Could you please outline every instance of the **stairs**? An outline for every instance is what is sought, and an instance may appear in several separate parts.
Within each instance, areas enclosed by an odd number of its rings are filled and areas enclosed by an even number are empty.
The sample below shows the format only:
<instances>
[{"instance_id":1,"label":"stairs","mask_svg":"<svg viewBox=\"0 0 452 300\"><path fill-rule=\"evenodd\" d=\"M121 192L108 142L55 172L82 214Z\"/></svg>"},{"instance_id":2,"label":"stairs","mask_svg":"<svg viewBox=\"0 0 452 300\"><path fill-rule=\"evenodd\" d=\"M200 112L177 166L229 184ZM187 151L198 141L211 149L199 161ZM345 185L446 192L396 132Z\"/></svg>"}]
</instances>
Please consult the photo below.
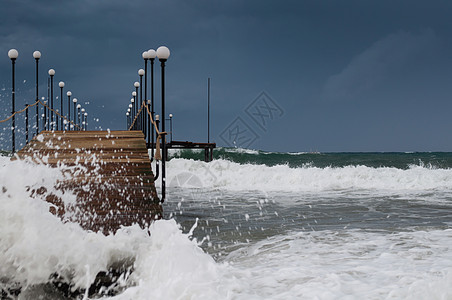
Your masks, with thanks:
<instances>
[{"instance_id":1,"label":"stairs","mask_svg":"<svg viewBox=\"0 0 452 300\"><path fill-rule=\"evenodd\" d=\"M105 234L113 233L122 226L128 226L137 223L142 227L146 227L154 220L162 217L162 208L154 184L154 177L143 133L138 131L44 131L35 137L21 150L17 154L18 158L23 159L28 158L38 163L43 163L57 168L67 176L62 182L57 182L55 188L64 192L69 191L76 195L76 202L70 205L65 205L61 199L44 188L32 190L31 195L43 197L53 205L50 210L64 221L78 222L85 230L101 231Z\"/></svg>"}]
</instances>

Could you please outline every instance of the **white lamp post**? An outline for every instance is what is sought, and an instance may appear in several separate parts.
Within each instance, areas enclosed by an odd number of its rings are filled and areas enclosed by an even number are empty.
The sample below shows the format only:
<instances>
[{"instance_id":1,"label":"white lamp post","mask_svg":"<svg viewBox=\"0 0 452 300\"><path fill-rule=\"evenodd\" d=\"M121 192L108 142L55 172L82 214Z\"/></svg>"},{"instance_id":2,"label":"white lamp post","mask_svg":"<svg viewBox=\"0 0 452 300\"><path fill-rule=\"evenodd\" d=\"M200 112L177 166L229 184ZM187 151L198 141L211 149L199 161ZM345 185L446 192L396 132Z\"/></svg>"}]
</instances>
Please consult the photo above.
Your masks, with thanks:
<instances>
[{"instance_id":1,"label":"white lamp post","mask_svg":"<svg viewBox=\"0 0 452 300\"><path fill-rule=\"evenodd\" d=\"M63 119L64 121L63 114L64 116L63 103L63 89L65 85L66 84L62 81L59 82L60 92L61 90L60 97L60 105L61 123L61 130L64 130L64 124Z\"/></svg>"},{"instance_id":2,"label":"white lamp post","mask_svg":"<svg viewBox=\"0 0 452 300\"><path fill-rule=\"evenodd\" d=\"M41 55L40 51L34 51L33 54L34 59L35 57L36 65L36 102L38 102L36 105L36 135L38 135L39 131L39 104L38 99L39 101L38 90L38 62L41 56Z\"/></svg>"},{"instance_id":3,"label":"white lamp post","mask_svg":"<svg viewBox=\"0 0 452 300\"><path fill-rule=\"evenodd\" d=\"M169 114L170 126L170 142L172 143L173 132L172 127L172 121L173 115L171 114Z\"/></svg>"},{"instance_id":4,"label":"white lamp post","mask_svg":"<svg viewBox=\"0 0 452 300\"><path fill-rule=\"evenodd\" d=\"M50 105L51 111L50 126L53 131L55 126L54 121L54 115L53 108L54 110L53 101L53 78L55 74L55 70L54 69L50 69L48 72L49 75L51 79L51 92Z\"/></svg>"},{"instance_id":5,"label":"white lamp post","mask_svg":"<svg viewBox=\"0 0 452 300\"><path fill-rule=\"evenodd\" d=\"M154 107L154 61L157 55L155 49L151 49L146 52L148 52L151 68L151 115L153 119L154 117L154 112L155 114ZM152 147L151 152L151 161L153 161L154 155L154 130L151 130L151 143Z\"/></svg>"},{"instance_id":6,"label":"white lamp post","mask_svg":"<svg viewBox=\"0 0 452 300\"><path fill-rule=\"evenodd\" d=\"M136 114L138 115L139 108L140 103L138 102L140 102L138 98L138 89L140 85L140 83L138 82L134 82L135 92L135 98ZM138 118L135 124L135 129L139 129L138 126Z\"/></svg>"},{"instance_id":7,"label":"white lamp post","mask_svg":"<svg viewBox=\"0 0 452 300\"><path fill-rule=\"evenodd\" d=\"M81 122L80 118L81 120L80 112L81 108L81 104L78 104L77 107L77 117L79 126L79 130L81 130L81 124L82 126Z\"/></svg>"},{"instance_id":8,"label":"white lamp post","mask_svg":"<svg viewBox=\"0 0 452 300\"><path fill-rule=\"evenodd\" d=\"M132 103L133 98L132 97L131 102L128 107L129 107L130 119L131 119L130 123L128 127L128 131L129 130L131 125L132 125L132 121L134 117L133 106L133 101Z\"/></svg>"},{"instance_id":9,"label":"white lamp post","mask_svg":"<svg viewBox=\"0 0 452 300\"><path fill-rule=\"evenodd\" d=\"M147 88L147 63L150 58L151 57L149 52L148 51L144 51L142 54L142 56L144 60L145 65L144 72L145 79L143 80L145 81L144 88L144 97L146 101L148 99Z\"/></svg>"},{"instance_id":10,"label":"white lamp post","mask_svg":"<svg viewBox=\"0 0 452 300\"><path fill-rule=\"evenodd\" d=\"M66 94L68 98L68 108L67 119L69 123L68 122L69 126L68 124L68 129L69 131L71 127L70 126L70 105L71 107L70 103L71 105L70 97L72 96L72 92L70 91L69 90Z\"/></svg>"},{"instance_id":11,"label":"white lamp post","mask_svg":"<svg viewBox=\"0 0 452 300\"><path fill-rule=\"evenodd\" d=\"M137 116L138 112L138 107L137 92L135 91L133 91L132 94L134 106L134 119ZM135 131L137 129L137 125L135 121L133 128L134 127ZM139 82L135 82L137 85L136 89L138 89ZM134 85L135 87L135 84Z\"/></svg>"},{"instance_id":12,"label":"white lamp post","mask_svg":"<svg viewBox=\"0 0 452 300\"><path fill-rule=\"evenodd\" d=\"M165 74L165 63L170 55L170 50L165 46L160 46L156 52L158 58L161 63L161 96L162 100L161 113L163 117L162 128L162 132L165 132ZM163 136L162 149L162 202L166 201L165 200L166 178L166 172L165 168L166 160L166 143L165 136Z\"/></svg>"},{"instance_id":13,"label":"white lamp post","mask_svg":"<svg viewBox=\"0 0 452 300\"><path fill-rule=\"evenodd\" d=\"M45 105L43 105L43 111L42 115L43 121L42 119L43 126L43 130L46 130L47 126L47 109ZM45 97L41 97L41 102L44 104L46 104Z\"/></svg>"},{"instance_id":14,"label":"white lamp post","mask_svg":"<svg viewBox=\"0 0 452 300\"><path fill-rule=\"evenodd\" d=\"M138 69L138 74L140 78L140 86L139 84L140 90L140 96L138 105L140 109L141 108L143 104L143 91L142 78L145 73L146 72L142 69ZM144 110L141 115L140 113L139 122L140 126L143 132L145 131L143 126L144 126L143 122L145 118L144 117Z\"/></svg>"},{"instance_id":15,"label":"white lamp post","mask_svg":"<svg viewBox=\"0 0 452 300\"><path fill-rule=\"evenodd\" d=\"M76 98L73 99L74 114L73 121L74 125L78 125L77 124L76 109L78 99ZM74 130L76 130L75 126L74 126Z\"/></svg>"},{"instance_id":16,"label":"white lamp post","mask_svg":"<svg viewBox=\"0 0 452 300\"><path fill-rule=\"evenodd\" d=\"M85 115L85 109L83 108L81 108L81 123L82 127L81 130L84 130L85 124L84 113Z\"/></svg>"},{"instance_id":17,"label":"white lamp post","mask_svg":"<svg viewBox=\"0 0 452 300\"><path fill-rule=\"evenodd\" d=\"M15 62L19 54L17 50L15 49L10 49L8 52L8 56L11 60L12 64L12 114L16 113L15 112ZM12 153L16 152L15 151L15 115L13 115L12 120Z\"/></svg>"}]
</instances>

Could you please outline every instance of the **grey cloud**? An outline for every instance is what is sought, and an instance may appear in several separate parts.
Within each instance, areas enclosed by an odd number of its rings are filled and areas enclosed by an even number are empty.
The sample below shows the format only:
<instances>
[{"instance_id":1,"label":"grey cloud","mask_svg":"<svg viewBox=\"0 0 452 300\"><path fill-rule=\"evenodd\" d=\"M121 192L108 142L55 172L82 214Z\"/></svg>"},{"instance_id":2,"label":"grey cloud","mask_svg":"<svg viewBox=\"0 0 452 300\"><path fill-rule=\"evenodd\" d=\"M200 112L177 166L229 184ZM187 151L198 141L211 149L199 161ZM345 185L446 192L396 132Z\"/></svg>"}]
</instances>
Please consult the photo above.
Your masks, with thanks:
<instances>
[{"instance_id":1,"label":"grey cloud","mask_svg":"<svg viewBox=\"0 0 452 300\"><path fill-rule=\"evenodd\" d=\"M338 101L362 99L368 97L378 89L385 88L381 85L389 79L393 79L399 74L404 74L403 76L410 76L405 73L405 69L411 69L410 66L415 65L426 59L432 59L440 43L438 36L432 30L425 30L417 34L403 31L400 31L389 35L376 42L370 47L352 59L348 65L339 73L328 78L323 88L323 100Z\"/></svg>"}]
</instances>

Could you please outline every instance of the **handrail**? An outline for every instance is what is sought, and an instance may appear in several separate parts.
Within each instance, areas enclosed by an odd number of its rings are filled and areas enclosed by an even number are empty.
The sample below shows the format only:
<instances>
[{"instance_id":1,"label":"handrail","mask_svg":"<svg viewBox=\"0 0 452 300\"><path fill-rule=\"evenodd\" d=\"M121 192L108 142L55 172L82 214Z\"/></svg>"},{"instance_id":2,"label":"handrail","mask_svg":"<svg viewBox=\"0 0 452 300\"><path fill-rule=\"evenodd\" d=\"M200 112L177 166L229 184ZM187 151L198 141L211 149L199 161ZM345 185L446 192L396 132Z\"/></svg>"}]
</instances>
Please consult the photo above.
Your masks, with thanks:
<instances>
[{"instance_id":1,"label":"handrail","mask_svg":"<svg viewBox=\"0 0 452 300\"><path fill-rule=\"evenodd\" d=\"M48 109L52 111L57 115L64 119L68 122L72 124L73 124L74 127L76 127L81 130L83 128L76 124L75 123L59 113L57 110L51 108L46 104L43 103L39 100L38 99L39 103L40 103L44 106L48 108Z\"/></svg>"},{"instance_id":2,"label":"handrail","mask_svg":"<svg viewBox=\"0 0 452 300\"><path fill-rule=\"evenodd\" d=\"M21 113L25 111L29 108L34 106L38 104L40 102L39 100L34 103L29 105L28 105L23 109L19 111L14 112L14 113L7 118L3 120L0 120L0 124L1 123L5 122L9 120L17 114Z\"/></svg>"},{"instance_id":3,"label":"handrail","mask_svg":"<svg viewBox=\"0 0 452 300\"><path fill-rule=\"evenodd\" d=\"M151 112L150 113L149 108L146 104L144 100L141 106L132 123L129 128L130 131L134 126L137 120L143 109L143 107L145 107L150 119L150 121L153 125L155 131L157 135L156 144L156 152L154 157L157 161L162 159L160 148L160 142L161 138L163 143L164 141L164 136L167 135L167 132L160 132L158 129L156 122L153 120Z\"/></svg>"},{"instance_id":4,"label":"handrail","mask_svg":"<svg viewBox=\"0 0 452 300\"><path fill-rule=\"evenodd\" d=\"M20 110L15 112L7 118L3 120L0 120L0 124L9 120L17 114L19 114L25 111L29 108L34 106L40 103L45 107L52 111L57 115L64 119L68 122L72 124L79 129L81 129L81 127L75 123L59 113L58 111L51 108L46 104L45 104L38 99L35 103L27 105L24 109Z\"/></svg>"}]
</instances>

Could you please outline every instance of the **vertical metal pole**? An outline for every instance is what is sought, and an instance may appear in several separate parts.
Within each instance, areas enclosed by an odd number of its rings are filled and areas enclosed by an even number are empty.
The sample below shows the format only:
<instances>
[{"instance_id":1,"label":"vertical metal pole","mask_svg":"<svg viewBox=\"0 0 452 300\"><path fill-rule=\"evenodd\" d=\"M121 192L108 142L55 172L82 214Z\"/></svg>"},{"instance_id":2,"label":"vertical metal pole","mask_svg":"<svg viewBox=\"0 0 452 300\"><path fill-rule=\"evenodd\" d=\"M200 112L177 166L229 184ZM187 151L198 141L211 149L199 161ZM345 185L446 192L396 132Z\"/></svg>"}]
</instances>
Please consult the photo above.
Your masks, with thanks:
<instances>
[{"instance_id":1,"label":"vertical metal pole","mask_svg":"<svg viewBox=\"0 0 452 300\"><path fill-rule=\"evenodd\" d=\"M60 95L61 99L60 97L60 102L61 108L60 106L61 112L60 110L61 118L61 130L64 131L64 120L63 115L64 117L63 102L63 87L60 87L61 93Z\"/></svg>"},{"instance_id":2,"label":"vertical metal pole","mask_svg":"<svg viewBox=\"0 0 452 300\"><path fill-rule=\"evenodd\" d=\"M170 116L170 140L171 144L173 140L173 136L172 123L172 116Z\"/></svg>"},{"instance_id":3,"label":"vertical metal pole","mask_svg":"<svg viewBox=\"0 0 452 300\"><path fill-rule=\"evenodd\" d=\"M155 117L154 112L155 114L154 105L154 58L152 58L150 59L151 65L151 115L153 120L155 120ZM154 144L155 137L154 128L151 128L151 148L152 146L151 153L151 160L152 162L154 158L154 154L155 142Z\"/></svg>"},{"instance_id":4,"label":"vertical metal pole","mask_svg":"<svg viewBox=\"0 0 452 300\"><path fill-rule=\"evenodd\" d=\"M156 164L156 173L154 179L154 181L158 179L159 175L160 168L159 166L159 162L157 159ZM158 130L160 131L160 122L157 118L156 120L154 120L156 124Z\"/></svg>"},{"instance_id":5,"label":"vertical metal pole","mask_svg":"<svg viewBox=\"0 0 452 300\"><path fill-rule=\"evenodd\" d=\"M52 130L56 129L53 127L55 126L54 121L54 113L53 108L54 110L53 101L53 79L54 75L50 75L51 80L51 86L50 90L51 96L51 101L50 105L51 111L51 130Z\"/></svg>"},{"instance_id":6,"label":"vertical metal pole","mask_svg":"<svg viewBox=\"0 0 452 300\"><path fill-rule=\"evenodd\" d=\"M160 59L161 63L161 114L163 118L162 121L162 132L165 132L165 77L165 63L166 59ZM163 203L165 201L166 189L166 139L166 135L163 135L162 138L162 198L161 202Z\"/></svg>"},{"instance_id":7,"label":"vertical metal pole","mask_svg":"<svg viewBox=\"0 0 452 300\"><path fill-rule=\"evenodd\" d=\"M76 102L73 102L74 106L73 104L74 108L74 115L73 119L74 125L74 131L76 131L76 127L75 127L77 123L76 120Z\"/></svg>"},{"instance_id":8,"label":"vertical metal pole","mask_svg":"<svg viewBox=\"0 0 452 300\"><path fill-rule=\"evenodd\" d=\"M28 104L25 104L26 109L25 112L25 121L26 137L26 142L28 145L29 139L29 128L28 111Z\"/></svg>"},{"instance_id":9,"label":"vertical metal pole","mask_svg":"<svg viewBox=\"0 0 452 300\"><path fill-rule=\"evenodd\" d=\"M15 112L15 59L11 59L12 61L12 114L16 113ZM15 153L15 115L13 115L12 120L12 153Z\"/></svg>"},{"instance_id":10,"label":"vertical metal pole","mask_svg":"<svg viewBox=\"0 0 452 300\"><path fill-rule=\"evenodd\" d=\"M139 108L141 108L143 103L143 94L142 77L144 76L140 75L140 99ZM143 124L142 119L143 121L143 115L144 111L142 110L139 117L140 125L140 129L144 132Z\"/></svg>"},{"instance_id":11,"label":"vertical metal pole","mask_svg":"<svg viewBox=\"0 0 452 300\"><path fill-rule=\"evenodd\" d=\"M147 106L148 95L147 90L147 61L148 59L146 58L144 59L145 63L145 69L144 67L145 72L144 77L145 75L144 82L145 80L144 91L144 98L146 108ZM143 117L144 121L144 125L145 141L149 140L147 138L148 135L147 130L150 127L146 125L148 118L147 110L145 109L145 114Z\"/></svg>"},{"instance_id":12,"label":"vertical metal pole","mask_svg":"<svg viewBox=\"0 0 452 300\"><path fill-rule=\"evenodd\" d=\"M48 101L47 100L47 105L50 105L50 77L48 77L48 93L47 97ZM48 111L48 108L46 108L48 113L47 112L46 125L46 130L50 130L49 117L50 111Z\"/></svg>"},{"instance_id":13,"label":"vertical metal pole","mask_svg":"<svg viewBox=\"0 0 452 300\"><path fill-rule=\"evenodd\" d=\"M134 118L132 122L134 121L136 117L138 112L137 107L137 96L133 96L134 101L133 104L134 114ZM136 130L137 127L136 122L136 120L133 124L133 130Z\"/></svg>"},{"instance_id":14,"label":"vertical metal pole","mask_svg":"<svg viewBox=\"0 0 452 300\"><path fill-rule=\"evenodd\" d=\"M55 127L58 132L59 129L59 118L58 114L59 110L55 108ZM58 98L58 96L55 97Z\"/></svg>"},{"instance_id":15,"label":"vertical metal pole","mask_svg":"<svg viewBox=\"0 0 452 300\"><path fill-rule=\"evenodd\" d=\"M147 127L147 139L148 143L147 144L147 148L150 148L151 144L150 136L151 134L151 130L155 130L153 129L155 128L151 127L151 122L149 114L146 111ZM151 101L149 100L147 100L146 103L149 112L151 111L150 106ZM152 159L151 160L152 162Z\"/></svg>"},{"instance_id":16,"label":"vertical metal pole","mask_svg":"<svg viewBox=\"0 0 452 300\"><path fill-rule=\"evenodd\" d=\"M137 130L141 129L139 125L139 116L138 116L140 105L138 95L139 95L138 92L138 87L136 87L136 95L135 99L136 105L136 112L138 117L137 118L136 123L135 121L136 126L136 130Z\"/></svg>"},{"instance_id":17,"label":"vertical metal pole","mask_svg":"<svg viewBox=\"0 0 452 300\"><path fill-rule=\"evenodd\" d=\"M210 143L210 76L208 79L208 143Z\"/></svg>"},{"instance_id":18,"label":"vertical metal pole","mask_svg":"<svg viewBox=\"0 0 452 300\"><path fill-rule=\"evenodd\" d=\"M70 125L71 125L70 122L70 102L71 104L70 100L71 94L66 95L68 96L68 112L67 116L68 122L68 128L69 132L71 130Z\"/></svg>"},{"instance_id":19,"label":"vertical metal pole","mask_svg":"<svg viewBox=\"0 0 452 300\"><path fill-rule=\"evenodd\" d=\"M44 118L43 123L44 121L43 125L44 123L44 130L47 130L47 109L46 105L44 105L43 109L44 111ZM47 101L44 101L44 104L48 104L47 103Z\"/></svg>"},{"instance_id":20,"label":"vertical metal pole","mask_svg":"<svg viewBox=\"0 0 452 300\"><path fill-rule=\"evenodd\" d=\"M36 60L36 102L38 102L36 105L36 135L38 135L39 131L39 105L38 84L38 64L39 58L34 59Z\"/></svg>"}]
</instances>

